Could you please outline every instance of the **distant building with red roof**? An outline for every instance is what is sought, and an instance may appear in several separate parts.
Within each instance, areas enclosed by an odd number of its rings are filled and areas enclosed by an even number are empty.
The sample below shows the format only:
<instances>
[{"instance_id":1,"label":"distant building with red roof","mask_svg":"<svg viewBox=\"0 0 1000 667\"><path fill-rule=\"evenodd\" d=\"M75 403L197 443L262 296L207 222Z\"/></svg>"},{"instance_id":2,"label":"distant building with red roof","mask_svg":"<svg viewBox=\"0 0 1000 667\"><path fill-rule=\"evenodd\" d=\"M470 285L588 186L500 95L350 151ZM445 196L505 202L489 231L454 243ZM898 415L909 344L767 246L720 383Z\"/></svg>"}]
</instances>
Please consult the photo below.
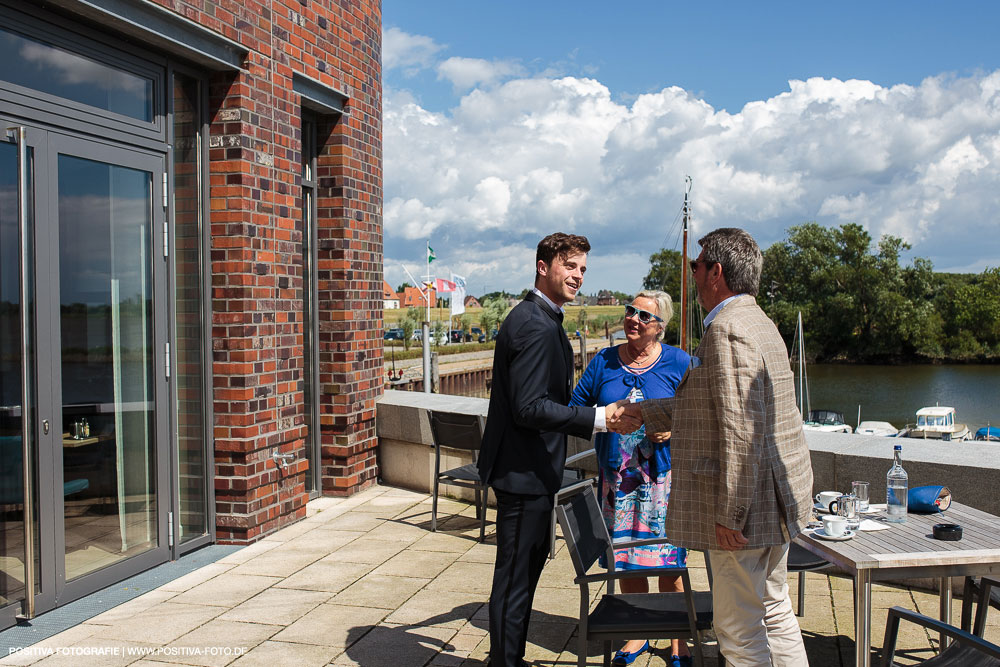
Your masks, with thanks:
<instances>
[{"instance_id":1,"label":"distant building with red roof","mask_svg":"<svg viewBox=\"0 0 1000 667\"><path fill-rule=\"evenodd\" d=\"M400 299L398 295L384 279L383 281L383 289L384 309L387 310L400 308Z\"/></svg>"},{"instance_id":2,"label":"distant building with red roof","mask_svg":"<svg viewBox=\"0 0 1000 667\"><path fill-rule=\"evenodd\" d=\"M418 288L407 286L400 295L400 307L404 308L415 307L426 307L426 302L422 293ZM436 307L436 291L430 288L430 302L432 307Z\"/></svg>"}]
</instances>

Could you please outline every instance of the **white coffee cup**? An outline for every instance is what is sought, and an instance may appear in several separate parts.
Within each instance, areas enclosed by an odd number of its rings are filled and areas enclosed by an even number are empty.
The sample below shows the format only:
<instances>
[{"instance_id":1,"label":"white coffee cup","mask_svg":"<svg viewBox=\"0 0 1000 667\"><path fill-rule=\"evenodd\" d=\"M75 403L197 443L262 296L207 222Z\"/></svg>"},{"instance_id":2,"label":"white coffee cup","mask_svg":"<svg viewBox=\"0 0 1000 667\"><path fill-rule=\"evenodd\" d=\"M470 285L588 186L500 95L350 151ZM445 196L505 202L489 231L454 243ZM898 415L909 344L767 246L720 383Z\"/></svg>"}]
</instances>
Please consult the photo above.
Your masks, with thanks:
<instances>
[{"instance_id":1,"label":"white coffee cup","mask_svg":"<svg viewBox=\"0 0 1000 667\"><path fill-rule=\"evenodd\" d=\"M839 537L844 535L847 529L848 521L846 517L835 515L826 515L822 517L824 531L828 536L835 537Z\"/></svg>"},{"instance_id":2,"label":"white coffee cup","mask_svg":"<svg viewBox=\"0 0 1000 667\"><path fill-rule=\"evenodd\" d=\"M835 513L835 510L831 509L830 505L838 499L841 495L841 493L837 491L823 491L815 495L815 502L825 510Z\"/></svg>"}]
</instances>

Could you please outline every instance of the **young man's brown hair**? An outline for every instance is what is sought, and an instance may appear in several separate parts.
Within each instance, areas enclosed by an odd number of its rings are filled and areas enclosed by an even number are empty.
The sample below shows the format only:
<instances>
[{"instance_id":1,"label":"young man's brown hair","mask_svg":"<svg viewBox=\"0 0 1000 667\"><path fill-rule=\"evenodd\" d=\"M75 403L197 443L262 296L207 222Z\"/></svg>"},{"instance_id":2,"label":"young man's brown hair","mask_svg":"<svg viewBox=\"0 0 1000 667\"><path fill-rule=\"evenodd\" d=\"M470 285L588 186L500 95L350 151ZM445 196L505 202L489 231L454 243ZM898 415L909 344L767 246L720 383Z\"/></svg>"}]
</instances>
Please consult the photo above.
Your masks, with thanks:
<instances>
[{"instance_id":1,"label":"young man's brown hair","mask_svg":"<svg viewBox=\"0 0 1000 667\"><path fill-rule=\"evenodd\" d=\"M591 248L588 239L584 236L557 232L544 237L538 244L536 251L536 267L539 260L550 266L556 257L564 258L577 253L589 253Z\"/></svg>"}]
</instances>

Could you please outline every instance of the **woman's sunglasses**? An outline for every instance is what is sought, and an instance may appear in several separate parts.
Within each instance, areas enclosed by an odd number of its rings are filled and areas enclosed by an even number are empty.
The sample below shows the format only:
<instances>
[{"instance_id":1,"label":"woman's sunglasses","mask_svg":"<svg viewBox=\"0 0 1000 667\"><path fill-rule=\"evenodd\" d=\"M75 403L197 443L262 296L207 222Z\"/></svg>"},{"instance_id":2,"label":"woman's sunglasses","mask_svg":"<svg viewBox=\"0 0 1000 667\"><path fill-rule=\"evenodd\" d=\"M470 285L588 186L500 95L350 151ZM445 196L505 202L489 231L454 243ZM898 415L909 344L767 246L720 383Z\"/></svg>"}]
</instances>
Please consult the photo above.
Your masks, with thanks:
<instances>
[{"instance_id":1,"label":"woman's sunglasses","mask_svg":"<svg viewBox=\"0 0 1000 667\"><path fill-rule=\"evenodd\" d=\"M643 324L647 324L651 321L663 322L662 318L646 310L638 309L631 305L627 305L625 308L625 317L629 318L638 316L639 321Z\"/></svg>"}]
</instances>

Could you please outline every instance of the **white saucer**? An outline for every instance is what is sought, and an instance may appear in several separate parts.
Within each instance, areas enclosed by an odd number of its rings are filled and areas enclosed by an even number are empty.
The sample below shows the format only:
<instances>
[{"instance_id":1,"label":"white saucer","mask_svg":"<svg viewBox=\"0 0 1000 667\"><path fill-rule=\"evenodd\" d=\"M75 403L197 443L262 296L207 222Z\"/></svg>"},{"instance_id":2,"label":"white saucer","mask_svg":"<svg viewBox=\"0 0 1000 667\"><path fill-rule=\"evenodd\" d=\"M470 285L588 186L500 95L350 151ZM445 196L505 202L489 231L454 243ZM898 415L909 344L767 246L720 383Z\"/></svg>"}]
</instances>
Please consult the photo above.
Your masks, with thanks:
<instances>
[{"instance_id":1,"label":"white saucer","mask_svg":"<svg viewBox=\"0 0 1000 667\"><path fill-rule=\"evenodd\" d=\"M818 538L831 541L845 541L853 538L856 532L851 530L846 530L844 534L840 536L832 536L826 534L823 528L818 528L813 531L813 535Z\"/></svg>"},{"instance_id":2,"label":"white saucer","mask_svg":"<svg viewBox=\"0 0 1000 667\"><path fill-rule=\"evenodd\" d=\"M830 512L829 507L818 503L814 503L813 507L815 512L820 512L829 514Z\"/></svg>"}]
</instances>

